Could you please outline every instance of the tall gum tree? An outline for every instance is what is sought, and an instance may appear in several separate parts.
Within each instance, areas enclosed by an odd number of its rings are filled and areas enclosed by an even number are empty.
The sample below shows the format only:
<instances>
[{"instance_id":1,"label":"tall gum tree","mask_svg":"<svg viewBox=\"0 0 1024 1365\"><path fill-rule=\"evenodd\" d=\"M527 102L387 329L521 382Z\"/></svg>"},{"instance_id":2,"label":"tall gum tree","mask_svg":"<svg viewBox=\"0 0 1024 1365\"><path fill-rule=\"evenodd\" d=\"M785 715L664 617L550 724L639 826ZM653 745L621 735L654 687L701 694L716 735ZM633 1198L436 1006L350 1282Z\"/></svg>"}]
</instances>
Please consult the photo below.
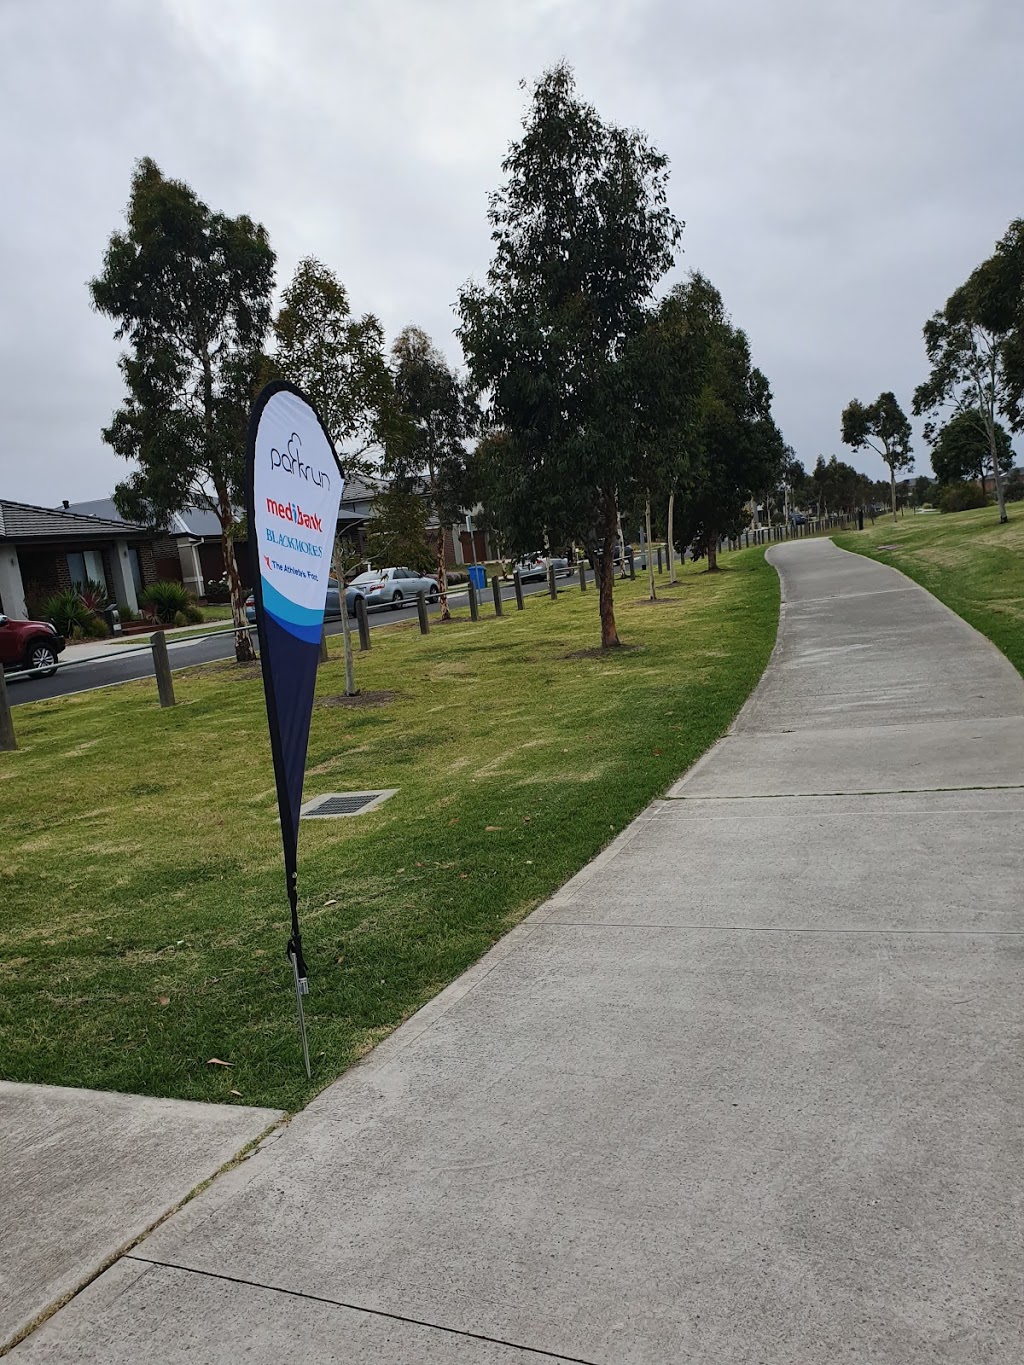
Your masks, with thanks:
<instances>
[{"instance_id":1,"label":"tall gum tree","mask_svg":"<svg viewBox=\"0 0 1024 1365\"><path fill-rule=\"evenodd\" d=\"M561 63L543 74L533 88L520 139L512 144L502 164L506 182L488 201L494 254L484 284L468 283L459 295L459 332L473 382L485 397L490 426L503 432L505 462L491 464L490 504L512 550L534 550L547 536L552 543L597 546L602 648L619 646L613 603L615 546L619 503L645 488L645 452L637 431L638 394L624 353L642 329L654 286L672 265L682 226L666 204L667 159L639 132L604 122L595 108L578 97L571 68Z\"/></svg>"},{"instance_id":2,"label":"tall gum tree","mask_svg":"<svg viewBox=\"0 0 1024 1365\"><path fill-rule=\"evenodd\" d=\"M685 282L675 287L670 296L702 342L705 358L696 408L696 439L680 515L681 544L690 547L695 556L707 555L709 573L718 572L717 551L721 537L737 536L750 521L750 490L777 481L785 462L786 448L771 412L772 395L767 378L752 363L748 338L729 318L719 291L704 275L694 271Z\"/></svg>"},{"instance_id":3,"label":"tall gum tree","mask_svg":"<svg viewBox=\"0 0 1024 1365\"><path fill-rule=\"evenodd\" d=\"M1024 218L1013 221L997 244L993 256L976 269L972 277L978 321L997 342L1000 386L1004 414L1015 434L1024 431Z\"/></svg>"},{"instance_id":4,"label":"tall gum tree","mask_svg":"<svg viewBox=\"0 0 1024 1365\"><path fill-rule=\"evenodd\" d=\"M929 423L929 434L932 438L931 462L938 485L948 485L964 480L978 480L984 486L992 462L983 417L977 410L964 409L953 416L933 433ZM1013 467L1014 455L1009 435L1001 423L995 423L995 439L998 466L1004 478Z\"/></svg>"},{"instance_id":5,"label":"tall gum tree","mask_svg":"<svg viewBox=\"0 0 1024 1365\"><path fill-rule=\"evenodd\" d=\"M897 515L896 498L896 472L911 470L914 463L910 444L911 426L892 391L885 391L870 405L853 398L843 411L841 421L842 441L853 449L870 448L878 454L889 468L892 514L894 523Z\"/></svg>"},{"instance_id":6,"label":"tall gum tree","mask_svg":"<svg viewBox=\"0 0 1024 1365\"><path fill-rule=\"evenodd\" d=\"M245 215L234 218L210 210L184 182L165 178L152 159L140 160L133 173L125 231L111 234L101 273L88 285L95 309L116 322L115 337L128 343L119 363L128 394L102 435L115 451L139 466L114 492L120 513L161 526L171 514L193 503L215 512L219 521L234 624L236 657L241 663L256 657L244 615L243 596L234 548L235 508L240 504L247 414L259 376L270 315L275 259L265 229Z\"/></svg>"},{"instance_id":7,"label":"tall gum tree","mask_svg":"<svg viewBox=\"0 0 1024 1365\"><path fill-rule=\"evenodd\" d=\"M476 425L476 409L461 381L423 329L410 325L399 334L392 347L392 372L396 403L396 418L385 464L396 483L411 485L417 476L425 483L427 499L437 525L436 574L438 582L441 620L451 619L447 593L447 569L445 555L445 530L457 520L463 503L467 460L467 443Z\"/></svg>"},{"instance_id":8,"label":"tall gum tree","mask_svg":"<svg viewBox=\"0 0 1024 1365\"><path fill-rule=\"evenodd\" d=\"M925 430L926 440L934 437L937 414L944 411L954 417L968 411L976 415L987 449L987 472L993 479L1000 523L1008 521L997 437L998 413L1012 409L1012 400L1007 386L1001 335L987 324L985 267L979 267L923 327L925 346L931 370L928 378L914 392L913 413L931 417Z\"/></svg>"},{"instance_id":9,"label":"tall gum tree","mask_svg":"<svg viewBox=\"0 0 1024 1365\"><path fill-rule=\"evenodd\" d=\"M313 401L342 458L347 477L354 473L370 477L376 470L373 454L384 444L394 401L394 391L384 349L384 331L374 314L353 317L347 291L336 275L318 259L309 257L300 261L282 299L282 306L273 324L276 349L269 368L299 386Z\"/></svg>"}]
</instances>

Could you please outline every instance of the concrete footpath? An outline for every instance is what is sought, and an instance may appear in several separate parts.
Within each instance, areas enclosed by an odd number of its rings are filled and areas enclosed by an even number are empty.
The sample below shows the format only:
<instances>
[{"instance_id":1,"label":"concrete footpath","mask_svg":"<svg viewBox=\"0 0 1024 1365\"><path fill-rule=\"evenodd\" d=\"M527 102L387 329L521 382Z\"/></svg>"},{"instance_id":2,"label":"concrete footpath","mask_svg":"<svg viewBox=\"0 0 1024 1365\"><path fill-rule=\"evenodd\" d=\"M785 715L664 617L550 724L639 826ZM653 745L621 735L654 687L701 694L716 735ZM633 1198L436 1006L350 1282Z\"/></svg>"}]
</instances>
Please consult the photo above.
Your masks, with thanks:
<instances>
[{"instance_id":1,"label":"concrete footpath","mask_svg":"<svg viewBox=\"0 0 1024 1365\"><path fill-rule=\"evenodd\" d=\"M279 1111L250 1107L180 1101L64 1087L0 1082L0 1352L38 1317L98 1274L102 1268L283 1116Z\"/></svg>"},{"instance_id":2,"label":"concrete footpath","mask_svg":"<svg viewBox=\"0 0 1024 1365\"><path fill-rule=\"evenodd\" d=\"M773 548L786 599L778 648L764 680L729 735L603 854L469 972L318 1099L262 1150L175 1214L13 1352L18 1362L399 1362L420 1365L534 1365L541 1361L796 1365L1019 1362L1024 1338L1024 895L1020 851L1024 790L1024 682L988 643L902 575L817 540Z\"/></svg>"}]
</instances>

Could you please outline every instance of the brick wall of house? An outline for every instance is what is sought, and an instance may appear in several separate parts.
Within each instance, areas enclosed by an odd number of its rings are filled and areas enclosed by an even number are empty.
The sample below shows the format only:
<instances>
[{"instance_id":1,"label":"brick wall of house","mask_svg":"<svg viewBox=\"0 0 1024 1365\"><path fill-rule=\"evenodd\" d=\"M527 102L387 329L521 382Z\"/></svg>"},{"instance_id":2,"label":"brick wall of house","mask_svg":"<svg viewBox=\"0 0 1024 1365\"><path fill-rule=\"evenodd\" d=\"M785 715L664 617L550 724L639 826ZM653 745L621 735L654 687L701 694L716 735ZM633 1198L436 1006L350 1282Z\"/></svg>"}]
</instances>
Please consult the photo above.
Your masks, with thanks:
<instances>
[{"instance_id":1,"label":"brick wall of house","mask_svg":"<svg viewBox=\"0 0 1024 1365\"><path fill-rule=\"evenodd\" d=\"M143 542L138 545L139 562L140 570L144 587L161 579L158 571L152 543L148 542ZM180 578L180 571L176 577Z\"/></svg>"},{"instance_id":2,"label":"brick wall of house","mask_svg":"<svg viewBox=\"0 0 1024 1365\"><path fill-rule=\"evenodd\" d=\"M48 548L31 551L21 548L19 552L19 560L27 607L30 615L38 615L45 601L57 592L71 587L71 579L66 553L53 548Z\"/></svg>"}]
</instances>

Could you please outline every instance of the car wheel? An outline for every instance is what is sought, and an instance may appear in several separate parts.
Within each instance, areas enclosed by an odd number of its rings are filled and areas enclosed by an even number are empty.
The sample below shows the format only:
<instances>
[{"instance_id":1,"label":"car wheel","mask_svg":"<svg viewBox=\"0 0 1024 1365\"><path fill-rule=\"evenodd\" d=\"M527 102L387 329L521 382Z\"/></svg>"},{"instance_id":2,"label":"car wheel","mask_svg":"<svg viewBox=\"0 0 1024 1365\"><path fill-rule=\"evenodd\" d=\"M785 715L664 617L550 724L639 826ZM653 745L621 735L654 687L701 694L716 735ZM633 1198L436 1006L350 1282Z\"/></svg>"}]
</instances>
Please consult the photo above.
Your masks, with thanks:
<instances>
[{"instance_id":1,"label":"car wheel","mask_svg":"<svg viewBox=\"0 0 1024 1365\"><path fill-rule=\"evenodd\" d=\"M43 677L50 677L54 675L57 669L57 656L53 648L44 642L36 642L29 647L26 656L26 668Z\"/></svg>"},{"instance_id":2,"label":"car wheel","mask_svg":"<svg viewBox=\"0 0 1024 1365\"><path fill-rule=\"evenodd\" d=\"M440 599L440 592L438 587L436 584L432 584L429 591L427 599L429 604L436 605Z\"/></svg>"},{"instance_id":3,"label":"car wheel","mask_svg":"<svg viewBox=\"0 0 1024 1365\"><path fill-rule=\"evenodd\" d=\"M394 610L399 610L403 603L403 596L401 592L396 590L393 595L391 605Z\"/></svg>"}]
</instances>

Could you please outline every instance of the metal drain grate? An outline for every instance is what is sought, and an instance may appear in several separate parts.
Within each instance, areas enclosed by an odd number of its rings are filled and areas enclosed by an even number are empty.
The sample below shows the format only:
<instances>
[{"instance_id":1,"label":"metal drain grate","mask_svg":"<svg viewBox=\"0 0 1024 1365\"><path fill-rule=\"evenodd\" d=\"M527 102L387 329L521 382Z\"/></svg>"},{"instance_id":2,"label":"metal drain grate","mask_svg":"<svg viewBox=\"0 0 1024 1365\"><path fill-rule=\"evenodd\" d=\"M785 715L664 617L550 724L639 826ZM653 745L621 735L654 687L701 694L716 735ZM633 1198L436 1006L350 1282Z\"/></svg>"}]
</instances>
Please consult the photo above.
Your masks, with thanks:
<instances>
[{"instance_id":1,"label":"metal drain grate","mask_svg":"<svg viewBox=\"0 0 1024 1365\"><path fill-rule=\"evenodd\" d=\"M311 799L301 807L300 814L302 818L313 818L324 819L337 818L365 813L377 807L396 793L398 789L380 789L371 791L336 793L327 793Z\"/></svg>"}]
</instances>

